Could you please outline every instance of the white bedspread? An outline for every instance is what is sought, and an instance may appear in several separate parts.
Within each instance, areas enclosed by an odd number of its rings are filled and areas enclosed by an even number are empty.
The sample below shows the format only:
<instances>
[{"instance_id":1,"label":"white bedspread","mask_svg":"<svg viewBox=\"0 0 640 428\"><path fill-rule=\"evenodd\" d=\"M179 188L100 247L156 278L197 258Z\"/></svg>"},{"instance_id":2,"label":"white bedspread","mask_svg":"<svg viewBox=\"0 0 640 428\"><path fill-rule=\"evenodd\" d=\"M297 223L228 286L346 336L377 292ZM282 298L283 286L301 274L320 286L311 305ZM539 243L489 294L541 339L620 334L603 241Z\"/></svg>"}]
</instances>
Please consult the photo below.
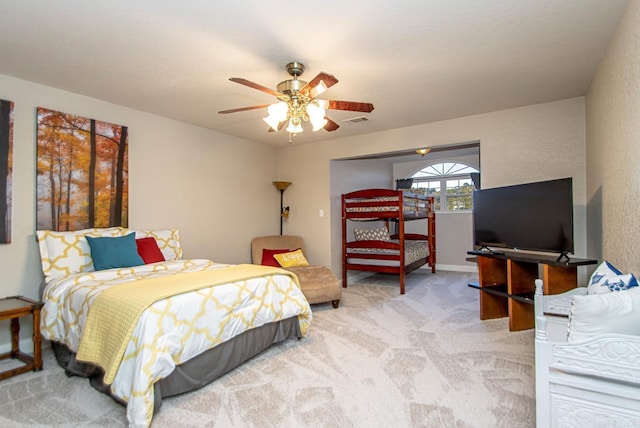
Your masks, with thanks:
<instances>
[{"instance_id":1,"label":"white bedspread","mask_svg":"<svg viewBox=\"0 0 640 428\"><path fill-rule=\"evenodd\" d=\"M135 328L111 388L113 394L127 402L127 417L131 426L149 426L153 413L153 384L171 373L177 365L247 330L297 315L303 336L307 333L312 317L309 305L296 283L287 274L265 277L210 287L160 300L144 311ZM91 303L102 290L128 281L207 269L224 269L225 265L202 259L195 259L150 264L132 268L108 270L75 274L52 280L44 289L41 327L43 338L66 344L72 351L77 352Z\"/></svg>"}]
</instances>

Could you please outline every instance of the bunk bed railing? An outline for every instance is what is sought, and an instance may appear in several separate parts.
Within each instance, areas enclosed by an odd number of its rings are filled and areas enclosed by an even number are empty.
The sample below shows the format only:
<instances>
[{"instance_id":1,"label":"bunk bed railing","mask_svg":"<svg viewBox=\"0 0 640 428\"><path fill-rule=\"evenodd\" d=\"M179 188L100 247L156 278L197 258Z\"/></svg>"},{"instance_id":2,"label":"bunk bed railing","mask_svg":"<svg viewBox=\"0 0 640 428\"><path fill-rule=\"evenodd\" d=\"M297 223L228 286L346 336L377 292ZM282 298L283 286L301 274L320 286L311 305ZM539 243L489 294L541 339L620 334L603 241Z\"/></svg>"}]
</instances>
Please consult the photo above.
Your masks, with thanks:
<instances>
[{"instance_id":1,"label":"bunk bed railing","mask_svg":"<svg viewBox=\"0 0 640 428\"><path fill-rule=\"evenodd\" d=\"M365 199L347 200L347 207L352 208L372 208L383 207L381 206L396 208L396 212L399 205L397 198L393 199L381 198L376 199L374 198L367 198Z\"/></svg>"},{"instance_id":2,"label":"bunk bed railing","mask_svg":"<svg viewBox=\"0 0 640 428\"><path fill-rule=\"evenodd\" d=\"M350 249L367 249L374 248L379 249L400 250L400 243L388 241L359 240L361 241L354 241L346 243L346 247Z\"/></svg>"},{"instance_id":3,"label":"bunk bed railing","mask_svg":"<svg viewBox=\"0 0 640 428\"><path fill-rule=\"evenodd\" d=\"M407 240L422 240L426 241L430 240L428 235L412 233L405 233L404 235L404 239ZM393 234L389 236L392 238L390 239L399 239L399 234Z\"/></svg>"},{"instance_id":4,"label":"bunk bed railing","mask_svg":"<svg viewBox=\"0 0 640 428\"><path fill-rule=\"evenodd\" d=\"M363 220L361 221L372 220L397 219L399 215L397 210L395 211L371 211L349 212L346 213L345 218L352 220ZM376 217L372 217L373 214Z\"/></svg>"},{"instance_id":5,"label":"bunk bed railing","mask_svg":"<svg viewBox=\"0 0 640 428\"><path fill-rule=\"evenodd\" d=\"M360 190L349 193L342 195L347 199L357 199L385 197L398 197L400 191L393 190L387 189L363 189L365 190Z\"/></svg>"},{"instance_id":6,"label":"bunk bed railing","mask_svg":"<svg viewBox=\"0 0 640 428\"><path fill-rule=\"evenodd\" d=\"M400 190L376 189L366 189L353 192L343 195L343 217L353 220L369 221L376 218L385 220L392 219L396 220L401 216L407 219L418 219L431 217L433 212L433 196L420 195Z\"/></svg>"}]
</instances>

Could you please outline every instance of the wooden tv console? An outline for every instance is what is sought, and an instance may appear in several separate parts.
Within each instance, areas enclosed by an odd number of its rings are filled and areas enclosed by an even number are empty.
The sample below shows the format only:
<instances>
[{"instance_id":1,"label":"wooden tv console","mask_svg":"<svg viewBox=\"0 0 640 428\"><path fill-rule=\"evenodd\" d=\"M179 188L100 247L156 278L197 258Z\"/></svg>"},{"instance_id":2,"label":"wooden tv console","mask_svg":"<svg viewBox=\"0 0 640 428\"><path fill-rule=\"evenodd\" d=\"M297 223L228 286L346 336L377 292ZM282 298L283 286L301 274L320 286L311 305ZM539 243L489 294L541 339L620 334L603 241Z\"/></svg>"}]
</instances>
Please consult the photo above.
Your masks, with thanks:
<instances>
[{"instance_id":1,"label":"wooden tv console","mask_svg":"<svg viewBox=\"0 0 640 428\"><path fill-rule=\"evenodd\" d=\"M468 254L475 257L478 266L479 282L469 284L469 286L480 290L480 319L484 320L504 317L509 317L509 330L513 331L529 329L534 327L534 312L533 299L535 288L534 280L542 277L544 285L544 295L563 293L577 286L577 266L596 264L598 260L575 258L575 257L559 259L553 255L544 255L516 252L493 253L489 251L469 251Z\"/></svg>"}]
</instances>

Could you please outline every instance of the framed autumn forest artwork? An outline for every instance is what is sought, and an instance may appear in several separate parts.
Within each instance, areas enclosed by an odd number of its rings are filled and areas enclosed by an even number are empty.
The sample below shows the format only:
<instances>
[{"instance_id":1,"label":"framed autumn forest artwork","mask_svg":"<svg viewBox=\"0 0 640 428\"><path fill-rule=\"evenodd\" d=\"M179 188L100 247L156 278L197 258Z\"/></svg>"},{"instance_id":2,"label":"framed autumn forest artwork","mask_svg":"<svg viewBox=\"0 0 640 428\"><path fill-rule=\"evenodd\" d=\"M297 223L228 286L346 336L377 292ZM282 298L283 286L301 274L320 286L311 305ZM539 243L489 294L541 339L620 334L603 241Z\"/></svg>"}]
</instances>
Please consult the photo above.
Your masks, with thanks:
<instances>
[{"instance_id":1,"label":"framed autumn forest artwork","mask_svg":"<svg viewBox=\"0 0 640 428\"><path fill-rule=\"evenodd\" d=\"M12 160L13 138L13 102L0 99L0 243L11 243L11 211L12 177Z\"/></svg>"},{"instance_id":2,"label":"framed autumn forest artwork","mask_svg":"<svg viewBox=\"0 0 640 428\"><path fill-rule=\"evenodd\" d=\"M97 227L128 226L128 131L127 127L38 107L37 115L37 230L69 231Z\"/></svg>"}]
</instances>

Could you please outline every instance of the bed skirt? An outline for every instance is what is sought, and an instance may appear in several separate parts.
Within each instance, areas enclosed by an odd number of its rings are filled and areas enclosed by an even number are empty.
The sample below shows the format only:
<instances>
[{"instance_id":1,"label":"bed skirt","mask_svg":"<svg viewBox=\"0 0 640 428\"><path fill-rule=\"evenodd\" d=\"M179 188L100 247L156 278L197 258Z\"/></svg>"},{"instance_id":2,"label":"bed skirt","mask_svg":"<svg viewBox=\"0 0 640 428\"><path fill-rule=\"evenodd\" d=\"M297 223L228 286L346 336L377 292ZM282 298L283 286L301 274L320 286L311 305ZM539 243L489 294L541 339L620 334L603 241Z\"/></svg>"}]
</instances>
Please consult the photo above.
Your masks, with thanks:
<instances>
[{"instance_id":1,"label":"bed skirt","mask_svg":"<svg viewBox=\"0 0 640 428\"><path fill-rule=\"evenodd\" d=\"M271 323L249 330L177 366L169 376L160 380L154 384L154 415L160 408L164 398L201 388L265 350L274 344L293 337L298 338L302 337L297 316L277 322ZM103 383L103 370L97 366L77 361L74 353L64 344L52 342L52 347L57 360L68 376L76 375L89 378L91 385L98 390L110 396L120 404L127 405L121 400L110 393L109 386Z\"/></svg>"}]
</instances>

